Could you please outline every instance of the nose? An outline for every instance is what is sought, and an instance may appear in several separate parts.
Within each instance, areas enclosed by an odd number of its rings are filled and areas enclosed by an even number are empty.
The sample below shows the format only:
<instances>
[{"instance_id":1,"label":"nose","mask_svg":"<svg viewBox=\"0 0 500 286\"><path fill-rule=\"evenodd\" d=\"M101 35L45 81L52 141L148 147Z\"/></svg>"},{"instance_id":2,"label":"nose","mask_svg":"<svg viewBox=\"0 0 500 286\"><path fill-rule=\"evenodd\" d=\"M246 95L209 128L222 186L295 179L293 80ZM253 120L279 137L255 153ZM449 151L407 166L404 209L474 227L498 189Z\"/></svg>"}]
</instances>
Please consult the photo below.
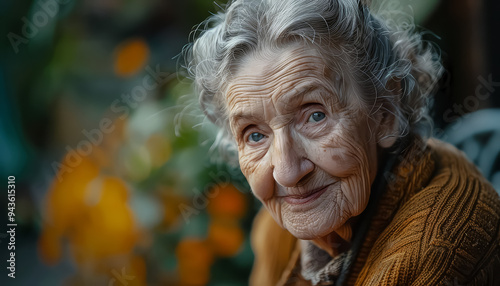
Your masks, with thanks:
<instances>
[{"instance_id":1,"label":"nose","mask_svg":"<svg viewBox=\"0 0 500 286\"><path fill-rule=\"evenodd\" d=\"M272 158L273 172L273 177L277 183L284 187L295 187L301 179L314 170L314 165L310 160L305 157L305 150L301 143L294 141L286 130L286 128L282 128L274 133L274 137L271 158Z\"/></svg>"}]
</instances>

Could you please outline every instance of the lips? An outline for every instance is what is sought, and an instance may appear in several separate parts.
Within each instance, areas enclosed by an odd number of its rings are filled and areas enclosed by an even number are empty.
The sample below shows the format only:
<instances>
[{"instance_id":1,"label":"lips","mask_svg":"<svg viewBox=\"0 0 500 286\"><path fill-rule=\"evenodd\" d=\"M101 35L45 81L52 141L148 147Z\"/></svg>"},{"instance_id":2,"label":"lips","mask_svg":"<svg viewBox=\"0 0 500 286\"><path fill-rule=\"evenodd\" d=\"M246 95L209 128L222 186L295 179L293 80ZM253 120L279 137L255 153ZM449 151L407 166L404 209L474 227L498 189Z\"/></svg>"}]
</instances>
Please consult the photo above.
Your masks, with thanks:
<instances>
[{"instance_id":1,"label":"lips","mask_svg":"<svg viewBox=\"0 0 500 286\"><path fill-rule=\"evenodd\" d=\"M322 195L328 188L331 185L326 185L326 186L316 189L315 189L308 193L304 195L285 196L284 199L287 203L294 205L300 205L305 204L316 199Z\"/></svg>"}]
</instances>

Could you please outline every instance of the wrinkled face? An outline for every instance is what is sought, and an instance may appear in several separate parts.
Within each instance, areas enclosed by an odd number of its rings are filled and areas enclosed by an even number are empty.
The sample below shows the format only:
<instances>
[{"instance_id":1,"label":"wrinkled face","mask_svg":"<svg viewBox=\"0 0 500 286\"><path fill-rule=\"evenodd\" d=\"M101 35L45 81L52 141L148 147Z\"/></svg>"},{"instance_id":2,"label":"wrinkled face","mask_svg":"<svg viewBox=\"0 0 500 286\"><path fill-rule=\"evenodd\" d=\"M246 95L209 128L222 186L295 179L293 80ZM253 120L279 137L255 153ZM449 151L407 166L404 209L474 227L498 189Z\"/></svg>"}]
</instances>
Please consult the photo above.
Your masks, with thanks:
<instances>
[{"instance_id":1,"label":"wrinkled face","mask_svg":"<svg viewBox=\"0 0 500 286\"><path fill-rule=\"evenodd\" d=\"M368 203L370 188L377 172L377 133L378 125L375 119L368 118L356 109L356 95L360 91L356 84L349 79L348 68L341 73L329 72L325 65L314 49L306 49L299 47L292 47L264 56L250 55L228 85L226 92L226 101L232 133L238 145L240 167L255 195L264 205L279 224L299 239L312 239L325 236L340 228L348 219L361 213ZM341 104L338 98L337 81L344 81L342 91L353 102Z\"/></svg>"}]
</instances>

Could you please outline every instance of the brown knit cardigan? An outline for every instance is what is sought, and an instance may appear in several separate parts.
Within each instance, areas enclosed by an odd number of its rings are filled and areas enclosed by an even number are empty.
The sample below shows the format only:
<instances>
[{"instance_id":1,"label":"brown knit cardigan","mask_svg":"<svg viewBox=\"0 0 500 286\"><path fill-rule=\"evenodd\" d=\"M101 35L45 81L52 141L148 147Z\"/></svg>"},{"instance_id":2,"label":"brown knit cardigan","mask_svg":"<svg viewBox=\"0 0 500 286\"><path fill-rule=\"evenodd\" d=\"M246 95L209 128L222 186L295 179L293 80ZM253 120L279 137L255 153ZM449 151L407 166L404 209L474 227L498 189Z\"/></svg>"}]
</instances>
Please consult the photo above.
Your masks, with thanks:
<instances>
[{"instance_id":1,"label":"brown knit cardigan","mask_svg":"<svg viewBox=\"0 0 500 286\"><path fill-rule=\"evenodd\" d=\"M500 285L500 197L472 163L467 160L462 153L451 145L432 139L424 146L415 143L400 158L391 171L384 175L388 179L374 205L366 209L361 220L365 222L355 228L353 242L340 275L331 280L325 279L316 285ZM304 249L296 238L276 224L268 212L263 209L255 219L252 234L252 245L255 255L255 261L249 284L257 286L276 285L311 285L311 281L304 279L301 272L301 259Z\"/></svg>"}]
</instances>

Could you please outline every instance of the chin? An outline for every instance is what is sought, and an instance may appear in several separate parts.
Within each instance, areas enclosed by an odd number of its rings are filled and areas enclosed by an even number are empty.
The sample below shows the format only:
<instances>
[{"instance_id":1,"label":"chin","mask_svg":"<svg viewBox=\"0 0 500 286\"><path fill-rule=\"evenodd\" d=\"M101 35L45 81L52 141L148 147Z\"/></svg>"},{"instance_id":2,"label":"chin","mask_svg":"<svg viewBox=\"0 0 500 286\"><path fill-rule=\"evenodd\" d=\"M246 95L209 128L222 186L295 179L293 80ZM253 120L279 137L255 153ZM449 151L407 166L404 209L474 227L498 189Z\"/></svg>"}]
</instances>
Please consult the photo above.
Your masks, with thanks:
<instances>
[{"instance_id":1,"label":"chin","mask_svg":"<svg viewBox=\"0 0 500 286\"><path fill-rule=\"evenodd\" d=\"M335 232L335 228L330 225L326 224L325 225L319 228L315 228L311 227L307 228L300 228L292 227L286 229L295 237L302 240L312 240L320 238L327 236L333 232Z\"/></svg>"}]
</instances>

